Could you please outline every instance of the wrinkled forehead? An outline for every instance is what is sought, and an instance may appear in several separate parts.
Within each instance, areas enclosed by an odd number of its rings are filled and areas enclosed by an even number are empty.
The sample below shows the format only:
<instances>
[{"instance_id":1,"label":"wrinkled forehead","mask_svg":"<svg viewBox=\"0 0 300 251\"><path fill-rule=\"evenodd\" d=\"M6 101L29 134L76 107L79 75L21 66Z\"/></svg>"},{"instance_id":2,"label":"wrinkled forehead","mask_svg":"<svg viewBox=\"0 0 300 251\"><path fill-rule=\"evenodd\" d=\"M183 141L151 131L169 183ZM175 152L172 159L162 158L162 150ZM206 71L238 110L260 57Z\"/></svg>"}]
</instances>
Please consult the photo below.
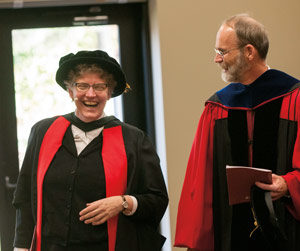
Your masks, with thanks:
<instances>
[{"instance_id":1,"label":"wrinkled forehead","mask_svg":"<svg viewBox=\"0 0 300 251\"><path fill-rule=\"evenodd\" d=\"M228 49L234 47L238 45L238 40L235 32L233 28L225 24L223 24L218 31L216 37L216 41L215 48L218 49Z\"/></svg>"}]
</instances>

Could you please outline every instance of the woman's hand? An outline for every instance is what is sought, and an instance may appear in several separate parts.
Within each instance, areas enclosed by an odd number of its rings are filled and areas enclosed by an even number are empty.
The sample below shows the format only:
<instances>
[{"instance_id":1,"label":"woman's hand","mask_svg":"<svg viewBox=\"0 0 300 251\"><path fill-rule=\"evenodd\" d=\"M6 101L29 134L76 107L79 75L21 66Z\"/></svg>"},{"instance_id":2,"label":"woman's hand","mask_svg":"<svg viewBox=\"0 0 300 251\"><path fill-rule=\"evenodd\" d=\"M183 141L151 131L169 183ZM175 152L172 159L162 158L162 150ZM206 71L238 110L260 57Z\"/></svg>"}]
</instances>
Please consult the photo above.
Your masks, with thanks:
<instances>
[{"instance_id":1,"label":"woman's hand","mask_svg":"<svg viewBox=\"0 0 300 251\"><path fill-rule=\"evenodd\" d=\"M288 187L286 182L284 178L278 175L274 174L272 174L272 184L264 184L266 183L256 182L255 185L256 185L260 188L265 190L269 190L271 192L271 196L273 200L276 200L282 197L283 196L288 194Z\"/></svg>"},{"instance_id":2,"label":"woman's hand","mask_svg":"<svg viewBox=\"0 0 300 251\"><path fill-rule=\"evenodd\" d=\"M17 248L15 247L13 251L29 251L29 249L23 248Z\"/></svg>"},{"instance_id":3,"label":"woman's hand","mask_svg":"<svg viewBox=\"0 0 300 251\"><path fill-rule=\"evenodd\" d=\"M105 222L109 219L120 213L123 209L122 203L123 201L121 196L113 196L107 198L95 201L91 203L87 203L87 207L81 211L79 212L80 218L78 218L86 224L99 225Z\"/></svg>"}]
</instances>

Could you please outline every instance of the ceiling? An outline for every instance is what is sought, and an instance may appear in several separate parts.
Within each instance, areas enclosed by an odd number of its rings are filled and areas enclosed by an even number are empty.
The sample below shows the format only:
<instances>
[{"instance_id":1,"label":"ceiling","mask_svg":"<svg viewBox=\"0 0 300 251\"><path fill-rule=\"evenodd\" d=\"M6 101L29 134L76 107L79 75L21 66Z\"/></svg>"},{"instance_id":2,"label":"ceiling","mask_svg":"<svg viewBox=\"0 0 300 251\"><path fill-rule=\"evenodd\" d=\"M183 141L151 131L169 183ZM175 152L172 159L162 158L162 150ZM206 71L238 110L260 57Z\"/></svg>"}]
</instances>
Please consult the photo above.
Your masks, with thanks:
<instances>
[{"instance_id":1,"label":"ceiling","mask_svg":"<svg viewBox=\"0 0 300 251\"><path fill-rule=\"evenodd\" d=\"M120 4L128 3L141 2L147 2L147 0L67 0L69 1L63 0L0 0L0 8L19 8L40 7L60 6L81 5L102 4L113 4L111 3Z\"/></svg>"}]
</instances>

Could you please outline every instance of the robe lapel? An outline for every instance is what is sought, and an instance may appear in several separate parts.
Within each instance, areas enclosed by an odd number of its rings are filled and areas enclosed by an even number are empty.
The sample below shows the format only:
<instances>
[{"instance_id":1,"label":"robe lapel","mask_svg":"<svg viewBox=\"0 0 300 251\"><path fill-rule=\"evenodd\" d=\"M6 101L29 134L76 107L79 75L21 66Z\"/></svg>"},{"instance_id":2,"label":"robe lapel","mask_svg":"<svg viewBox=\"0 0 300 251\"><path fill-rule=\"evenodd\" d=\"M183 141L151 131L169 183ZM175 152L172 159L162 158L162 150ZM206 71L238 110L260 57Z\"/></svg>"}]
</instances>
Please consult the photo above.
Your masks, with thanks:
<instances>
[{"instance_id":1,"label":"robe lapel","mask_svg":"<svg viewBox=\"0 0 300 251\"><path fill-rule=\"evenodd\" d=\"M126 189L127 181L127 160L121 126L117 126L103 130L103 142L102 155L105 174L106 186L106 197L116 196L124 194ZM108 228L109 251L115 251L116 235L117 231L118 215L108 220L107 224Z\"/></svg>"},{"instance_id":2,"label":"robe lapel","mask_svg":"<svg viewBox=\"0 0 300 251\"><path fill-rule=\"evenodd\" d=\"M65 117L60 117L54 121L47 131L43 139L40 150L39 155L37 175L37 212L36 241L36 245L37 251L41 251L41 236L42 214L42 190L44 177L49 166L54 156L62 144L62 140L68 127L71 123L64 118Z\"/></svg>"}]
</instances>

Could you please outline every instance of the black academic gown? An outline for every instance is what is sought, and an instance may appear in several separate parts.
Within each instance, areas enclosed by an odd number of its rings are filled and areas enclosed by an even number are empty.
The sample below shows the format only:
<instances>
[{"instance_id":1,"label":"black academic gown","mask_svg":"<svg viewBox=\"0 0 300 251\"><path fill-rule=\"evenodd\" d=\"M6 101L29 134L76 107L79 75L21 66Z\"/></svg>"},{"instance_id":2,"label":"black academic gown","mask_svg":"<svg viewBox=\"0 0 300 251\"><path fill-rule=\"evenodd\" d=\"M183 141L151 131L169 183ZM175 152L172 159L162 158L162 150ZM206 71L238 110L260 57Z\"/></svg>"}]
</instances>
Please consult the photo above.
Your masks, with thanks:
<instances>
[{"instance_id":1,"label":"black academic gown","mask_svg":"<svg viewBox=\"0 0 300 251\"><path fill-rule=\"evenodd\" d=\"M168 201L167 193L159 163L159 159L151 143L141 130L121 122L113 117L105 120L104 129L121 126L127 158L127 184L125 193L137 197L138 207L134 215L128 216L120 214L118 218L117 237L115 250L160 250L165 239L157 231L159 223L165 211ZM75 179L79 180L79 176L70 169L76 166L78 171L82 167L87 166L94 177L90 177L95 182L95 177L99 177L99 185L92 188L93 192L88 195L100 200L105 194L105 178L103 178L103 167L101 154L102 140L102 134L94 139L83 151L82 155L77 156L74 142L70 127L66 131L62 144L51 163L45 176L44 191L43 212L43 222L47 222L45 217L49 205L63 213L62 219L70 219L67 225L56 217L59 223L59 229L55 229L55 224L51 227L42 226L42 236L62 246L68 245L76 240L81 244L107 241L107 231L105 225L98 227L97 231L93 233L93 227L89 226L84 230L80 230L80 223L77 219L77 212L73 213L75 208L80 209L74 202L77 188L77 201L81 202L80 195L89 186L71 186L71 191L64 190L59 193L60 187L55 187L52 192L51 185L51 178L47 179L47 174L54 176L53 170L58 170L65 165L64 156L69 164L67 170L58 174L68 176L67 185L73 184ZM44 136L50 126L57 117L39 121L32 129L29 140L26 154L18 180L17 188L15 193L14 204L17 209L17 217L15 243L15 247L29 247L31 241L33 229L36 223L37 193L37 187L36 180L39 152ZM94 129L92 124L87 125L80 121L72 114L67 114L65 118L78 127L91 127L87 130ZM101 172L96 173L91 165L97 165ZM58 199L54 204L49 201L54 194L58 194L53 199ZM75 238L76 234L83 239ZM66 212L69 207L71 213ZM96 238L99 232L99 239ZM102 124L95 127L104 126Z\"/></svg>"}]
</instances>

